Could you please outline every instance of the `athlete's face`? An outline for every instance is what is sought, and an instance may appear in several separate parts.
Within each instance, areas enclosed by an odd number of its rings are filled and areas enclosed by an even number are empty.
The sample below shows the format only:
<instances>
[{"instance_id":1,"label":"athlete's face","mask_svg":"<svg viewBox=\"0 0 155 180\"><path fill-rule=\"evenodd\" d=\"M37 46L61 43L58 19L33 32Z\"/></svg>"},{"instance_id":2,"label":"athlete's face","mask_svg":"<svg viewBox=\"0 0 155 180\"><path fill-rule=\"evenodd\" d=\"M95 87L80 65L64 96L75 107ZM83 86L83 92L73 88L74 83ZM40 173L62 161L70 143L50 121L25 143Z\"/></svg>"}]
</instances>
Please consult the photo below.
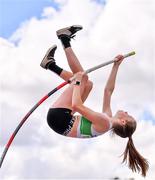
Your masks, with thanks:
<instances>
[{"instance_id":1,"label":"athlete's face","mask_svg":"<svg viewBox=\"0 0 155 180\"><path fill-rule=\"evenodd\" d=\"M117 111L117 112L115 116L117 119L119 124L124 125L128 122L132 122L135 121L133 117L128 114L128 112L121 110Z\"/></svg>"}]
</instances>

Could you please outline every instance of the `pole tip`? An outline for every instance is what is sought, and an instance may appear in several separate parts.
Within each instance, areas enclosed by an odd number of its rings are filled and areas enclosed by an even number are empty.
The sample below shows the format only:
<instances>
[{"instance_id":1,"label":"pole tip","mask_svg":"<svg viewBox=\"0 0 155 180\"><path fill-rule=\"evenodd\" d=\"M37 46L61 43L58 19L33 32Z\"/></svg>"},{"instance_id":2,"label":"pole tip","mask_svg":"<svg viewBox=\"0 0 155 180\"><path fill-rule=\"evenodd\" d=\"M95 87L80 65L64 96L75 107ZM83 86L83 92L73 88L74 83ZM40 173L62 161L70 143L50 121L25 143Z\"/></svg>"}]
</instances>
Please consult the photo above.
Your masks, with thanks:
<instances>
[{"instance_id":1,"label":"pole tip","mask_svg":"<svg viewBox=\"0 0 155 180\"><path fill-rule=\"evenodd\" d=\"M125 55L124 54L124 58L131 56L136 54L135 51L133 51L129 53Z\"/></svg>"},{"instance_id":2,"label":"pole tip","mask_svg":"<svg viewBox=\"0 0 155 180\"><path fill-rule=\"evenodd\" d=\"M129 54L131 55L135 55L136 53L137 52L133 51Z\"/></svg>"}]
</instances>

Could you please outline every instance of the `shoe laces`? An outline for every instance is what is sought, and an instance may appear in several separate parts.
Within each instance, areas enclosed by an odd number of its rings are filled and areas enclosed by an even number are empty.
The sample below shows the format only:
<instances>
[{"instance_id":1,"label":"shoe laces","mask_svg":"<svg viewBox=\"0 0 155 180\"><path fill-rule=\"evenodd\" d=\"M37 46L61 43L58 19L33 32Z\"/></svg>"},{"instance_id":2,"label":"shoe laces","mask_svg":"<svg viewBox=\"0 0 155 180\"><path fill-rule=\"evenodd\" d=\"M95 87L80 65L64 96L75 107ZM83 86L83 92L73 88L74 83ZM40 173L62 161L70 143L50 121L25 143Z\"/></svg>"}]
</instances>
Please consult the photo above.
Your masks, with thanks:
<instances>
[{"instance_id":1,"label":"shoe laces","mask_svg":"<svg viewBox=\"0 0 155 180\"><path fill-rule=\"evenodd\" d=\"M72 35L69 37L75 40L76 35Z\"/></svg>"},{"instance_id":2,"label":"shoe laces","mask_svg":"<svg viewBox=\"0 0 155 180\"><path fill-rule=\"evenodd\" d=\"M54 62L56 60L52 57L54 56L48 56L48 60L50 60Z\"/></svg>"}]
</instances>

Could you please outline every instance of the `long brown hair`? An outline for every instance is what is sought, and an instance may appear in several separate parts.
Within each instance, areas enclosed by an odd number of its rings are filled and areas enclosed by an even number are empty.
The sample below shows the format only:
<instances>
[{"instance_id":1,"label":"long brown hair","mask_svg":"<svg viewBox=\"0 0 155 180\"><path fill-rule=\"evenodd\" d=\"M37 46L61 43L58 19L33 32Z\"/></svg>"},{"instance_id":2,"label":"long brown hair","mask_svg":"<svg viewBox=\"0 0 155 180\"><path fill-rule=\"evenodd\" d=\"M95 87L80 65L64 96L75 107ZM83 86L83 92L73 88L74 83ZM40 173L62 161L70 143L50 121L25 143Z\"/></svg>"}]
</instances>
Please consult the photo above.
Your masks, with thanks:
<instances>
[{"instance_id":1,"label":"long brown hair","mask_svg":"<svg viewBox=\"0 0 155 180\"><path fill-rule=\"evenodd\" d=\"M124 155L122 163L128 163L128 167L134 172L141 172L142 176L145 177L146 175L146 173L149 167L148 162L136 149L133 142L132 135L136 129L136 121L132 121L134 122L127 122L124 126L117 124L116 124L113 126L112 133L114 133L123 138L129 137L124 153L122 154Z\"/></svg>"}]
</instances>

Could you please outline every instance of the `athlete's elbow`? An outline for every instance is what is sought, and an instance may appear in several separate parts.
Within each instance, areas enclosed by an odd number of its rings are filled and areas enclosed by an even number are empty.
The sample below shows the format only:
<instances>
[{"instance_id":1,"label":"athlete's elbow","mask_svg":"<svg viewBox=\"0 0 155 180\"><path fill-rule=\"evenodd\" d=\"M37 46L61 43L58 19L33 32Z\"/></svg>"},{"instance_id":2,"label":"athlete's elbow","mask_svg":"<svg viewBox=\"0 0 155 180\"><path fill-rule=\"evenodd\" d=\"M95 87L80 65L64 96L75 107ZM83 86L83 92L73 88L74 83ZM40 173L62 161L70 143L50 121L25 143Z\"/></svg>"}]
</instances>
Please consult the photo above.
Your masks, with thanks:
<instances>
[{"instance_id":1,"label":"athlete's elbow","mask_svg":"<svg viewBox=\"0 0 155 180\"><path fill-rule=\"evenodd\" d=\"M110 88L107 88L107 86L104 90L104 94L107 95L112 95L113 91L114 91L114 87Z\"/></svg>"},{"instance_id":2,"label":"athlete's elbow","mask_svg":"<svg viewBox=\"0 0 155 180\"><path fill-rule=\"evenodd\" d=\"M72 107L73 111L77 111L76 112L80 109L81 105L80 103L72 103Z\"/></svg>"}]
</instances>

